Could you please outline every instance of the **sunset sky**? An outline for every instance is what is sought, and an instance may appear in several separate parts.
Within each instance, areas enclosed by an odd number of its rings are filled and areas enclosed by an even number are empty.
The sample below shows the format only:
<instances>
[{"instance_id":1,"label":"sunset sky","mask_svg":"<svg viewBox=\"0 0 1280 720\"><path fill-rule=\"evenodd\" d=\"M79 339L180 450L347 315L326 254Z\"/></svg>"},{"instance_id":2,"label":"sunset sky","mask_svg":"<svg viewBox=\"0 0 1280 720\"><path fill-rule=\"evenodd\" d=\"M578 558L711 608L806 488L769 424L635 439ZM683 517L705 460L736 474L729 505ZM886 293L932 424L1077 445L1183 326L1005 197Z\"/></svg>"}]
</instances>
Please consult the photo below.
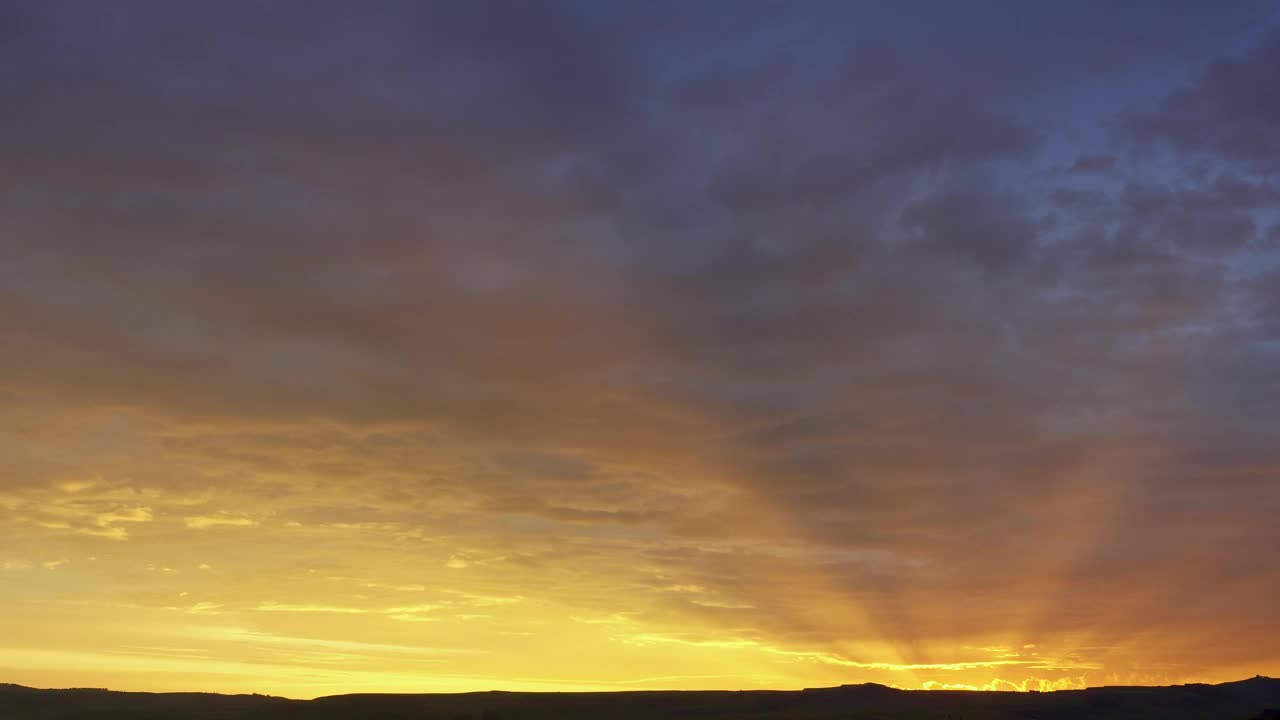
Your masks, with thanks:
<instances>
[{"instance_id":1,"label":"sunset sky","mask_svg":"<svg viewBox=\"0 0 1280 720\"><path fill-rule=\"evenodd\" d=\"M646 2L0 0L0 683L313 695L366 691L791 688L874 682L903 687L1047 688L1227 680L1280 672L1280 6L1272 1Z\"/></svg>"}]
</instances>

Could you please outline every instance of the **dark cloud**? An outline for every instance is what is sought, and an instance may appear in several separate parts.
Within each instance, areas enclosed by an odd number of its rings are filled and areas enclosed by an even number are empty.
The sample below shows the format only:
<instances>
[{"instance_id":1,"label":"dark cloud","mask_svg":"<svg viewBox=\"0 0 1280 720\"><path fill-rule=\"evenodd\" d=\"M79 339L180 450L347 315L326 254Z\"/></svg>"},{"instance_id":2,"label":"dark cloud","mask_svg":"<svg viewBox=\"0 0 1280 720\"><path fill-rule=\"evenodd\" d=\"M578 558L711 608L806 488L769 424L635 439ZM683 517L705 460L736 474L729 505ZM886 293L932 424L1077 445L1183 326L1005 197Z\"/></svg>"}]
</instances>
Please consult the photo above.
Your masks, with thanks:
<instances>
[{"instance_id":1,"label":"dark cloud","mask_svg":"<svg viewBox=\"0 0 1280 720\"><path fill-rule=\"evenodd\" d=\"M1265 41L1238 56L1214 62L1189 85L1173 93L1156 109L1136 114L1128 120L1131 131L1140 138L1166 142L1183 151L1212 154L1236 162L1252 171L1274 172L1280 159L1280 145L1272 130L1280 120L1280 100L1274 91L1280 59L1280 35L1272 32Z\"/></svg>"},{"instance_id":2,"label":"dark cloud","mask_svg":"<svg viewBox=\"0 0 1280 720\"><path fill-rule=\"evenodd\" d=\"M102 474L95 498L57 537L96 527L88 512L123 512L125 487L155 506L156 519L221 515L234 500L258 522L385 534L362 542L388 567L414 548L431 547L433 567L473 570L500 589L503 567L533 568L555 582L524 582L594 611L612 586L642 588L619 602L635 618L734 628L759 641L840 653L860 633L877 633L907 660L927 661L932 638L980 642L980 628L1116 645L1169 628L1207 642L1268 620L1275 581L1249 573L1249 548L1266 542L1274 472L1280 296L1275 291L1274 81L1277 40L1255 41L1262 5L1210 9L1164 3L1045 8L721 5L484 2L452 6L386 2L362 9L335 3L61 3L0 5L1 188L0 239L1 397L0 474L6 493L62 492L77 467ZM1213 618L1203 585L1238 601L1229 616ZM1214 671L1202 652L1176 656L1189 677ZM1261 663L1268 648L1239 652Z\"/></svg>"},{"instance_id":3,"label":"dark cloud","mask_svg":"<svg viewBox=\"0 0 1280 720\"><path fill-rule=\"evenodd\" d=\"M1035 225L1018 211L1014 200L997 196L967 192L956 192L933 196L907 207L903 214L903 224L918 234L918 241L924 248L937 251L962 260L970 260L985 268L999 269L1020 261L1034 248Z\"/></svg>"},{"instance_id":4,"label":"dark cloud","mask_svg":"<svg viewBox=\"0 0 1280 720\"><path fill-rule=\"evenodd\" d=\"M1116 160L1115 156L1105 155L1080 155L1072 164L1070 168L1071 172L1080 173L1098 173L1110 171L1115 168Z\"/></svg>"}]
</instances>

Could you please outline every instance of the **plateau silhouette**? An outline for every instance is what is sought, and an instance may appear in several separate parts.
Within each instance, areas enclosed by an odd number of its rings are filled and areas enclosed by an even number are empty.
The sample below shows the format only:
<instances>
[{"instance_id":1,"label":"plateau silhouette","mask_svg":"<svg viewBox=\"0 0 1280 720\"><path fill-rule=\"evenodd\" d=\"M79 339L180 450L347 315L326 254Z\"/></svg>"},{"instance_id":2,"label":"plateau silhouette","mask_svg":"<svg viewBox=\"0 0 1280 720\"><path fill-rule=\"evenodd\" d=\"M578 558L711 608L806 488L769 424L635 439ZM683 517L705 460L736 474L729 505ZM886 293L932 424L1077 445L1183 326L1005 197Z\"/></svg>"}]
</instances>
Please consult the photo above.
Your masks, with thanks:
<instances>
[{"instance_id":1,"label":"plateau silhouette","mask_svg":"<svg viewBox=\"0 0 1280 720\"><path fill-rule=\"evenodd\" d=\"M0 720L85 720L673 720L1272 720L1280 716L1280 680L1260 676L1247 680L1213 685L1193 684L1162 687L1106 687L1048 692L907 691L870 683L793 691L639 691L590 693L572 692L483 692L452 694L352 694L297 700L264 695L116 692L103 689L40 689L0 684Z\"/></svg>"}]
</instances>

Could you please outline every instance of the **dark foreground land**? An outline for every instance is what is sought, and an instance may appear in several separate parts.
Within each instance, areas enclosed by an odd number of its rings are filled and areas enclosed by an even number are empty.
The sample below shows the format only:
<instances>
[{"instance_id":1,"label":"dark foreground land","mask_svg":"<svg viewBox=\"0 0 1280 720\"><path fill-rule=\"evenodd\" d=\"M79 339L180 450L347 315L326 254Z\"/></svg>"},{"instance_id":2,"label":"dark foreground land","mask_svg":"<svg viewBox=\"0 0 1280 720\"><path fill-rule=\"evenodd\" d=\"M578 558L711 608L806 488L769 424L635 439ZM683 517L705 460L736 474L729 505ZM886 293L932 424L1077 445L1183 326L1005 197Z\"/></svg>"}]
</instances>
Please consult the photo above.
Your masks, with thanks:
<instances>
[{"instance_id":1,"label":"dark foreground land","mask_svg":"<svg viewBox=\"0 0 1280 720\"><path fill-rule=\"evenodd\" d=\"M303 701L257 695L224 695L193 693L127 693L93 689L43 690L0 684L0 719L153 720L620 720L1026 720L1117 720L1126 719L1191 720L1280 720L1280 692L1280 679L1258 678L1217 685L1198 684L1167 687L1110 687L1041 693L934 691L903 691L872 684L797 691L673 691L599 693L522 693L492 692L449 695L342 695Z\"/></svg>"}]
</instances>

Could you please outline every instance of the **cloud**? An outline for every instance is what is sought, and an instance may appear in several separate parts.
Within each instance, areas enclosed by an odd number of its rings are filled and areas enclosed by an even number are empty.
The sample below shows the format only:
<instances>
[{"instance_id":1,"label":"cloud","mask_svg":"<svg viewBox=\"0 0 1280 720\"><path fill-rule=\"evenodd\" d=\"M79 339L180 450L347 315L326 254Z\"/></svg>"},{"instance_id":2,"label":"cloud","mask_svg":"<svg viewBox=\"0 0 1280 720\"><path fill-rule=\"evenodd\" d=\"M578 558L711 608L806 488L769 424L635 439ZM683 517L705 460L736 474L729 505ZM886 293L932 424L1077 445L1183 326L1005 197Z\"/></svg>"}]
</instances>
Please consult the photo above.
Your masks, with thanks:
<instances>
[{"instance_id":1,"label":"cloud","mask_svg":"<svg viewBox=\"0 0 1280 720\"><path fill-rule=\"evenodd\" d=\"M513 677L545 669L522 639L560 635L645 677L698 677L707 657L798 686L910 672L909 683L1031 688L1078 682L1081 667L1140 674L1144 663L1174 662L1192 679L1271 659L1266 644L1242 641L1206 658L1202 645L1223 637L1258 638L1277 582L1251 562L1275 522L1277 295L1272 128L1273 9L1263 2L1171 10L1157 3L935 9L932 25L890 6L592 6L585 4L341 7L285 4L7 10L0 50L3 98L0 301L7 328L0 381L0 528L44 557L72 557L101 544L93 600L115 613L166 606L180 589L202 600L161 616L250 613L266 627L317 627L332 644L385 632L386 620L422 621L503 657ZM1044 648L1045 658L972 658L965 647ZM485 607L492 633L452 622ZM658 650L614 640L617 627ZM57 597L56 575L30 592Z\"/></svg>"},{"instance_id":2,"label":"cloud","mask_svg":"<svg viewBox=\"0 0 1280 720\"><path fill-rule=\"evenodd\" d=\"M1070 168L1070 171L1076 173L1097 173L1110 171L1115 168L1116 160L1115 156L1105 155L1081 155L1075 159Z\"/></svg>"},{"instance_id":3,"label":"cloud","mask_svg":"<svg viewBox=\"0 0 1280 720\"><path fill-rule=\"evenodd\" d=\"M135 507L131 508L123 508L100 514L96 517L95 522L99 527L106 527L116 523L129 522L127 523L149 522L153 521L153 515L150 507Z\"/></svg>"},{"instance_id":4,"label":"cloud","mask_svg":"<svg viewBox=\"0 0 1280 720\"><path fill-rule=\"evenodd\" d=\"M120 495L107 488L100 488L97 492L85 493L82 488L72 491L57 488L50 490L36 486L22 489L8 498L8 504L13 513L9 521L34 526L57 533L71 533L122 541L129 539L128 525L150 523L153 519L152 507L122 504Z\"/></svg>"},{"instance_id":5,"label":"cloud","mask_svg":"<svg viewBox=\"0 0 1280 720\"><path fill-rule=\"evenodd\" d=\"M998 268L1017 261L1029 253L1035 237L1035 227L1025 217L1009 210L1010 201L985 194L959 192L934 196L905 208L902 223L919 233L919 241L923 247L964 259L973 260L983 267Z\"/></svg>"},{"instance_id":6,"label":"cloud","mask_svg":"<svg viewBox=\"0 0 1280 720\"><path fill-rule=\"evenodd\" d=\"M380 608L313 604L265 603L255 607L255 611L274 613L330 614L339 615L365 615L384 616L400 622L442 622L451 617L456 620L457 616L439 616L435 613L445 607L439 604L421 604Z\"/></svg>"},{"instance_id":7,"label":"cloud","mask_svg":"<svg viewBox=\"0 0 1280 720\"><path fill-rule=\"evenodd\" d=\"M216 514L191 516L184 517L184 522L187 527L194 529L204 529L220 527L256 527L260 522L252 518L228 513L221 512Z\"/></svg>"},{"instance_id":8,"label":"cloud","mask_svg":"<svg viewBox=\"0 0 1280 720\"><path fill-rule=\"evenodd\" d=\"M327 605L303 604L292 604L266 603L256 607L255 610L266 612L313 613L364 614L372 611L363 608Z\"/></svg>"},{"instance_id":9,"label":"cloud","mask_svg":"<svg viewBox=\"0 0 1280 720\"><path fill-rule=\"evenodd\" d=\"M1237 56L1218 60L1207 67L1193 82L1173 93L1155 110L1136 113L1129 119L1129 128L1138 137L1166 142L1181 150L1193 153L1210 153L1262 172L1273 171L1280 166L1280 143L1270 130L1280 119L1280 106L1266 90L1274 80L1274 69L1280 61L1280 34L1273 31L1264 41Z\"/></svg>"},{"instance_id":10,"label":"cloud","mask_svg":"<svg viewBox=\"0 0 1280 720\"><path fill-rule=\"evenodd\" d=\"M172 608L188 614L207 615L217 615L222 614L221 610L224 606L219 603L209 602L198 602L186 607Z\"/></svg>"}]
</instances>

